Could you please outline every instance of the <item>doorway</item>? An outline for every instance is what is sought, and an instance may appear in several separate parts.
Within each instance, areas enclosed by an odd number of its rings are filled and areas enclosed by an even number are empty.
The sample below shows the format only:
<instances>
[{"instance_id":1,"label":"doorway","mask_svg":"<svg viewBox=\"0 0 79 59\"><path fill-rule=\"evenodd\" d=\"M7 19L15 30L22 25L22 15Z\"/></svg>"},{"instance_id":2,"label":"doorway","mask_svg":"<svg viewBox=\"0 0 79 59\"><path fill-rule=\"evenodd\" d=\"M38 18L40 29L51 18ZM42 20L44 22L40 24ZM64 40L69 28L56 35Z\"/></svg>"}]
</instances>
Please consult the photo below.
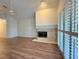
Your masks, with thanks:
<instances>
[{"instance_id":1,"label":"doorway","mask_svg":"<svg viewBox=\"0 0 79 59\"><path fill-rule=\"evenodd\" d=\"M6 20L2 18L0 18L0 38L5 38L6 36Z\"/></svg>"}]
</instances>

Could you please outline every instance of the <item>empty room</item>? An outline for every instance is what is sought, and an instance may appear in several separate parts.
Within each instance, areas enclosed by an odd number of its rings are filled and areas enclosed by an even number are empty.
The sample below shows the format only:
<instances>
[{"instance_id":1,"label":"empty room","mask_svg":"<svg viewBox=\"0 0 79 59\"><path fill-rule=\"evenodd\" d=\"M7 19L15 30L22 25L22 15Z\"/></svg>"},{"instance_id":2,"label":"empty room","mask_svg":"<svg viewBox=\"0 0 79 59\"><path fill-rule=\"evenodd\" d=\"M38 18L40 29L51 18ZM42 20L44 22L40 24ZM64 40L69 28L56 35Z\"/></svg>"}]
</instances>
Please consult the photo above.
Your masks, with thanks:
<instances>
[{"instance_id":1,"label":"empty room","mask_svg":"<svg viewBox=\"0 0 79 59\"><path fill-rule=\"evenodd\" d=\"M0 0L0 59L78 59L78 0Z\"/></svg>"}]
</instances>

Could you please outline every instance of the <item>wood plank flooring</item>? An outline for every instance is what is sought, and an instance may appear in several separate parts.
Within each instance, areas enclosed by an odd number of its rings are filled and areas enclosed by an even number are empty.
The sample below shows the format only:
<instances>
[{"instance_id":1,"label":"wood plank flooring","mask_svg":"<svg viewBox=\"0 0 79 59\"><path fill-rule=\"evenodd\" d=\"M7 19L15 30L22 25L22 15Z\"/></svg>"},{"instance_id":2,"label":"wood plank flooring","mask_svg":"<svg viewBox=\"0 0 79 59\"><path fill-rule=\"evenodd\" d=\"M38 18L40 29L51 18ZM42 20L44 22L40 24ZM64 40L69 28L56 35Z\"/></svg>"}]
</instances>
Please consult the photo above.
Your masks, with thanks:
<instances>
[{"instance_id":1,"label":"wood plank flooring","mask_svg":"<svg viewBox=\"0 0 79 59\"><path fill-rule=\"evenodd\" d=\"M1 38L0 39L0 59L9 59L10 47L10 45L7 39Z\"/></svg>"},{"instance_id":2,"label":"wood plank flooring","mask_svg":"<svg viewBox=\"0 0 79 59\"><path fill-rule=\"evenodd\" d=\"M1 56L3 52L2 53L0 53L0 56L1 58L0 59L63 59L63 57L62 57L61 52L59 50L57 45L49 44L49 43L40 43L40 42L33 42L31 38L20 38L18 37L18 38L14 38L9 40L9 42L6 41L6 42L3 42L3 44L0 44L1 46L3 46L3 47L7 47L7 49L4 48L2 48L6 50L4 52L7 52L3 55L6 56L5 58L4 57L3 58ZM14 41L10 41L10 40L14 40ZM5 43L8 43L8 44L5 44ZM7 40L7 39L6 40ZM1 48L1 47L0 47ZM1 50L1 49L0 49Z\"/></svg>"}]
</instances>

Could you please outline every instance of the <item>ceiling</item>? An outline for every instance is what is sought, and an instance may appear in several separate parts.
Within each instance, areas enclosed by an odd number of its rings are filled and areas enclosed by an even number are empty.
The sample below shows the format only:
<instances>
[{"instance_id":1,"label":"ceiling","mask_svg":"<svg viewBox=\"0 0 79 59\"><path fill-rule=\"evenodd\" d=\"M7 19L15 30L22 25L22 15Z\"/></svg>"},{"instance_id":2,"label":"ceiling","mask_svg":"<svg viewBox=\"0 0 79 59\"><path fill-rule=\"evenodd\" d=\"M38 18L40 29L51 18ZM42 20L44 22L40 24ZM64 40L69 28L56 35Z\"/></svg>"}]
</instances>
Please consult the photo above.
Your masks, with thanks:
<instances>
[{"instance_id":1,"label":"ceiling","mask_svg":"<svg viewBox=\"0 0 79 59\"><path fill-rule=\"evenodd\" d=\"M17 16L18 19L24 19L28 18L33 17L34 13L38 8L40 4L40 0L0 0L0 4L5 4L9 10L10 9L11 9L15 11L15 14L13 15ZM59 1L60 0L42 0L44 1L50 6L48 7L57 8L58 7ZM1 7L0 6L0 8L1 8Z\"/></svg>"}]
</instances>

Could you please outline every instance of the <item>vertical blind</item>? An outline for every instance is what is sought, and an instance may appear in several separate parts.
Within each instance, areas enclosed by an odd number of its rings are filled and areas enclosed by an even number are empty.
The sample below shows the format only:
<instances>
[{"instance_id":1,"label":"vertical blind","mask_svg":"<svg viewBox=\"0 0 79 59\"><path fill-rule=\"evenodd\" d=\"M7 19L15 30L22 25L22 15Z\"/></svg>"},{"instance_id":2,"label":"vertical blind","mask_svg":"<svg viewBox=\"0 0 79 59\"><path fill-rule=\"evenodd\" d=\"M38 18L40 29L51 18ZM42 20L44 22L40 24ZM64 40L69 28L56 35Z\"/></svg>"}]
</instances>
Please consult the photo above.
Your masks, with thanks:
<instances>
[{"instance_id":1,"label":"vertical blind","mask_svg":"<svg viewBox=\"0 0 79 59\"><path fill-rule=\"evenodd\" d=\"M58 43L59 47L63 53L63 32L59 31L58 32ZM58 17L58 28L59 30L63 30L63 16L62 18L63 14L63 11Z\"/></svg>"},{"instance_id":2,"label":"vertical blind","mask_svg":"<svg viewBox=\"0 0 79 59\"><path fill-rule=\"evenodd\" d=\"M70 51L70 35L69 34L65 34L65 38L64 36L65 40L64 40L65 42L64 47L65 45L64 50L64 57L65 59L69 59Z\"/></svg>"},{"instance_id":3,"label":"vertical blind","mask_svg":"<svg viewBox=\"0 0 79 59\"><path fill-rule=\"evenodd\" d=\"M65 25L65 31L70 31L70 4L69 0L67 0L65 5L64 12Z\"/></svg>"},{"instance_id":4,"label":"vertical blind","mask_svg":"<svg viewBox=\"0 0 79 59\"><path fill-rule=\"evenodd\" d=\"M63 32L59 31L58 34L58 44L62 52L63 52Z\"/></svg>"},{"instance_id":5,"label":"vertical blind","mask_svg":"<svg viewBox=\"0 0 79 59\"><path fill-rule=\"evenodd\" d=\"M64 55L64 59L78 59L78 0L66 0L65 3L63 11L59 14L58 19L58 44L60 49L63 53Z\"/></svg>"}]
</instances>

